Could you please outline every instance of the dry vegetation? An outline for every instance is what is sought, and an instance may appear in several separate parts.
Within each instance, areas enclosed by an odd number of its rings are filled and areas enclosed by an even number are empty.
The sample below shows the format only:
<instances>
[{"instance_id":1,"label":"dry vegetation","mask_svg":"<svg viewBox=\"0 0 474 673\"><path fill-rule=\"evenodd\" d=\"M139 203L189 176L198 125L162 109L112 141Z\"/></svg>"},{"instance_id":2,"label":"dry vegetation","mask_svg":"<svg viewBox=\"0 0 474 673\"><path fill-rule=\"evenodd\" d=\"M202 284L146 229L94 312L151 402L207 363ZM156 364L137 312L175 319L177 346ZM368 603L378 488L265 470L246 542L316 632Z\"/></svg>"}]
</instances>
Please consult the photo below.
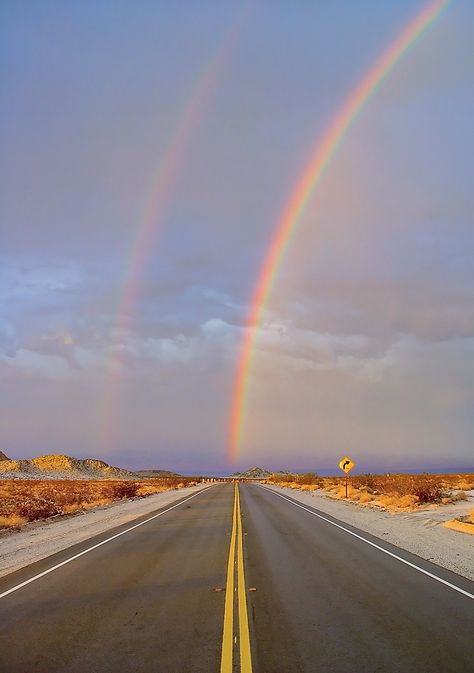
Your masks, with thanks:
<instances>
[{"instance_id":1,"label":"dry vegetation","mask_svg":"<svg viewBox=\"0 0 474 673\"><path fill-rule=\"evenodd\" d=\"M31 521L80 512L120 500L138 497L143 497L171 489L194 485L196 482L189 478L179 477L168 477L137 481L115 480L6 480L0 481L0 528L14 528Z\"/></svg>"},{"instance_id":2,"label":"dry vegetation","mask_svg":"<svg viewBox=\"0 0 474 673\"><path fill-rule=\"evenodd\" d=\"M408 510L434 504L446 504L453 501L466 499L465 491L474 489L474 474L445 474L441 475L419 474L415 475L405 474L394 474L384 475L367 474L349 477L348 498L353 501L363 505L368 504L390 510ZM320 477L312 472L301 475L288 475L274 474L266 482L297 489L309 491L319 489L327 491L330 496L340 499L345 498L345 477Z\"/></svg>"}]
</instances>

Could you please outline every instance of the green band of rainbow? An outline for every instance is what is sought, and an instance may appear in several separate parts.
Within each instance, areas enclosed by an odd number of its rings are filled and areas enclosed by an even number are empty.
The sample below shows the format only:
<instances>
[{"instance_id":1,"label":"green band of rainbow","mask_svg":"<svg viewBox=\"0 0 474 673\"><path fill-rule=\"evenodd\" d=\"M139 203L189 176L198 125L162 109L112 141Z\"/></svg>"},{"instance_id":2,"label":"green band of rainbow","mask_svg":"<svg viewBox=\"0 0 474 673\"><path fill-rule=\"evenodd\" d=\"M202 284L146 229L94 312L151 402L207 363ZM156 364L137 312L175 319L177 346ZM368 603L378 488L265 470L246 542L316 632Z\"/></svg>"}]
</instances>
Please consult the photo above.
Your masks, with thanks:
<instances>
[{"instance_id":1,"label":"green band of rainbow","mask_svg":"<svg viewBox=\"0 0 474 673\"><path fill-rule=\"evenodd\" d=\"M147 194L144 210L138 222L131 245L117 307L115 322L111 331L111 344L109 350L104 387L99 414L101 420L99 441L103 450L110 449L115 440L119 424L123 375L127 352L115 340L130 329L134 322L145 269L150 261L159 228L171 199L177 180L182 169L190 142L208 107L210 101L220 82L226 66L239 41L242 32L254 8L254 0L246 0L240 4L228 28L221 37L211 58L201 71L193 86L180 114L177 119L162 157L151 180L151 188Z\"/></svg>"},{"instance_id":2,"label":"green band of rainbow","mask_svg":"<svg viewBox=\"0 0 474 673\"><path fill-rule=\"evenodd\" d=\"M405 54L420 38L452 0L436 0L431 2L409 23L361 80L348 97L313 150L278 222L258 278L246 322L245 334L239 358L234 384L229 433L229 458L234 461L240 448L246 409L248 387L255 347L257 329L261 321L262 313L268 300L277 273L282 263L286 251L307 207L332 159L351 126L363 107Z\"/></svg>"}]
</instances>

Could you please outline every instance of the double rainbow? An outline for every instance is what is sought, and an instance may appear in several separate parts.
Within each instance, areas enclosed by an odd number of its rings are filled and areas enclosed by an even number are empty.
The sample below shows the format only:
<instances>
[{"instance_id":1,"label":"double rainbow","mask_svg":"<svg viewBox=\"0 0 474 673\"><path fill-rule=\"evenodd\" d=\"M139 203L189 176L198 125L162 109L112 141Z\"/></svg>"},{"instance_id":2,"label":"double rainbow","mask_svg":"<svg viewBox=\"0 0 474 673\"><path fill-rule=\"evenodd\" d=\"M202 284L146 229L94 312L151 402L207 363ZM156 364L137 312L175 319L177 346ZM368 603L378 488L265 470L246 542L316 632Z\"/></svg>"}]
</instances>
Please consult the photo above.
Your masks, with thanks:
<instances>
[{"instance_id":1,"label":"double rainbow","mask_svg":"<svg viewBox=\"0 0 474 673\"><path fill-rule=\"evenodd\" d=\"M401 59L429 28L452 0L436 0L429 3L404 29L364 76L347 98L314 148L293 190L274 231L272 239L258 278L246 322L245 334L239 358L234 384L229 433L229 456L232 461L237 457L241 442L246 410L248 388L259 325L275 279L289 245L312 197L331 161L359 113Z\"/></svg>"}]
</instances>

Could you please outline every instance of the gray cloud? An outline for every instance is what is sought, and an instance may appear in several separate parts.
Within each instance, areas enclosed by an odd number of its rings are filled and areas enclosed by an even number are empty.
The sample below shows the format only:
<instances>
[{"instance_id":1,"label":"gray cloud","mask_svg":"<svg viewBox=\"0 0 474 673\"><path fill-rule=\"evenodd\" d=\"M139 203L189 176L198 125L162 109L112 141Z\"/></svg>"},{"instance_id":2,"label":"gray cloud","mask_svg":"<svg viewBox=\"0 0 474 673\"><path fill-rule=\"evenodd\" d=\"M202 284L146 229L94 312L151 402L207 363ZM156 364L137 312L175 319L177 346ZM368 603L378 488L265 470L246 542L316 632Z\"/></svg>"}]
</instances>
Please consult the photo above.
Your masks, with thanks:
<instances>
[{"instance_id":1,"label":"gray cloud","mask_svg":"<svg viewBox=\"0 0 474 673\"><path fill-rule=\"evenodd\" d=\"M1 160L2 246L0 273L0 359L2 443L8 453L23 455L53 450L101 455L133 467L227 466L227 433L234 378L253 290L276 224L317 139L355 82L413 11L407 4L375 3L342 14L329 3L302 3L296 12L285 5L263 4L246 30L199 127L195 128L173 192L149 242L147 256L132 273L141 290L128 316L121 315L133 250L159 165L191 88L212 54L211 41L231 18L232 3L177 10L175 6L128 13L126 23L105 10L52 12L47 5L32 16L16 5L4 9L13 32L0 67L6 93L0 124L5 141ZM290 243L256 334L242 462L265 462L274 467L315 467L352 448L366 464L457 463L470 458L473 426L474 250L472 171L474 97L472 93L472 6L456 2L375 93L341 144ZM99 442L108 421L115 425L113 450ZM112 384L117 398L110 420L105 412Z\"/></svg>"}]
</instances>

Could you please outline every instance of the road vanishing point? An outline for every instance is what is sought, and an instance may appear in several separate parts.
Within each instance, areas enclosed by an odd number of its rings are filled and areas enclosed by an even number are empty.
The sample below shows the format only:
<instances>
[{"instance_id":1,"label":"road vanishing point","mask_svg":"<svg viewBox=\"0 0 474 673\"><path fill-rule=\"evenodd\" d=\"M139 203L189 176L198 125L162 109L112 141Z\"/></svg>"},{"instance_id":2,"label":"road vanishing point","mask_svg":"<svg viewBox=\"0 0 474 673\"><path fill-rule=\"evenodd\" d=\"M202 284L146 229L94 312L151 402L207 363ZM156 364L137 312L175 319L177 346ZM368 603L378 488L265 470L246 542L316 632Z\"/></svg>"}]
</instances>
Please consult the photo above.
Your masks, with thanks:
<instances>
[{"instance_id":1,"label":"road vanishing point","mask_svg":"<svg viewBox=\"0 0 474 673\"><path fill-rule=\"evenodd\" d=\"M107 532L0 579L0 673L336 673L465 673L474 670L474 583L260 484L216 484L133 522Z\"/></svg>"}]
</instances>

